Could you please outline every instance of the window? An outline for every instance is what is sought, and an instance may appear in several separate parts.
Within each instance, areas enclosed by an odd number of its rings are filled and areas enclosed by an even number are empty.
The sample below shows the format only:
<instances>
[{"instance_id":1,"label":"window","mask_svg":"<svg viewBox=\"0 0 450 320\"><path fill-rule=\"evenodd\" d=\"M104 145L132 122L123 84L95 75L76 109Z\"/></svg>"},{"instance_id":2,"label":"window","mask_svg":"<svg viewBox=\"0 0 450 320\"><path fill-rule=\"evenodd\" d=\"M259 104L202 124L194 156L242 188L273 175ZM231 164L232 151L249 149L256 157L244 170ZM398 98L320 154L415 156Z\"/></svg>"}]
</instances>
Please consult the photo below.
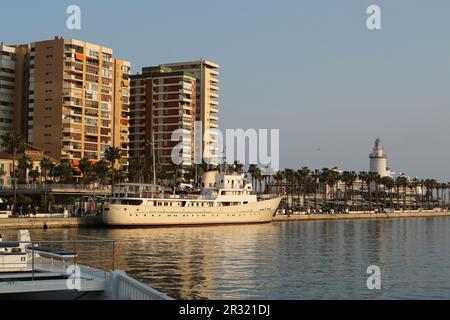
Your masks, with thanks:
<instances>
[{"instance_id":1,"label":"window","mask_svg":"<svg viewBox=\"0 0 450 320\"><path fill-rule=\"evenodd\" d=\"M89 49L89 56L94 57L98 59L99 57L99 52L91 49Z\"/></svg>"},{"instance_id":2,"label":"window","mask_svg":"<svg viewBox=\"0 0 450 320\"><path fill-rule=\"evenodd\" d=\"M86 90L88 90L98 92L99 88L99 87L98 83L86 82L86 86L85 84Z\"/></svg>"},{"instance_id":3,"label":"window","mask_svg":"<svg viewBox=\"0 0 450 320\"><path fill-rule=\"evenodd\" d=\"M102 69L102 76L105 77L110 78L112 77L112 73L111 70L106 69Z\"/></svg>"}]
</instances>

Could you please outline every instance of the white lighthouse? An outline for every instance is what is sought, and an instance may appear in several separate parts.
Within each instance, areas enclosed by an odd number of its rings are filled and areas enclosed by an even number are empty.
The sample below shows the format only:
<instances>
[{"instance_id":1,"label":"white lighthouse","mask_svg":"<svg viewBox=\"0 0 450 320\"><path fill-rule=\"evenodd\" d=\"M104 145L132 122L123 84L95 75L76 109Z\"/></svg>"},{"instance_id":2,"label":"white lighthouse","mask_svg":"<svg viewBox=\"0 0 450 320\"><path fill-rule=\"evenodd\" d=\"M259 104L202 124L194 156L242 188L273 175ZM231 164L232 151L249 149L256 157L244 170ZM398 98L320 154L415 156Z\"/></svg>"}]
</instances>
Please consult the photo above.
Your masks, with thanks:
<instances>
[{"instance_id":1,"label":"white lighthouse","mask_svg":"<svg viewBox=\"0 0 450 320\"><path fill-rule=\"evenodd\" d=\"M387 166L387 157L384 151L381 139L377 138L375 142L375 146L372 153L371 153L369 157L370 159L370 172L373 172L378 174L382 177L384 177L389 176L389 172Z\"/></svg>"}]
</instances>

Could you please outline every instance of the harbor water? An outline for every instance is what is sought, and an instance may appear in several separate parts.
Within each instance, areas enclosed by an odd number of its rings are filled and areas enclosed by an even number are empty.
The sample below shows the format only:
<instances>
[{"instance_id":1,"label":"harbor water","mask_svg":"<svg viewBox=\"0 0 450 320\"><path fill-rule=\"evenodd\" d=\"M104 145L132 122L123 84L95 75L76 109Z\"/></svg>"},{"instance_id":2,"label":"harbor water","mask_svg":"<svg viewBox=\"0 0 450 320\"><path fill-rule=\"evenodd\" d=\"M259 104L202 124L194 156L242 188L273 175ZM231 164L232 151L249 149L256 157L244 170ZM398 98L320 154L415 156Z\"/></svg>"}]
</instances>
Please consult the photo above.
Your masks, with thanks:
<instances>
[{"instance_id":1,"label":"harbor water","mask_svg":"<svg viewBox=\"0 0 450 320\"><path fill-rule=\"evenodd\" d=\"M65 229L64 233L74 233L116 240L116 268L124 270L132 276L177 299L400 299L415 299L422 298L441 299L450 299L450 218L418 218L412 219L291 222L253 225L174 228L118 229ZM381 273L381 290L369 290L367 286L367 268L372 265L379 266Z\"/></svg>"}]
</instances>

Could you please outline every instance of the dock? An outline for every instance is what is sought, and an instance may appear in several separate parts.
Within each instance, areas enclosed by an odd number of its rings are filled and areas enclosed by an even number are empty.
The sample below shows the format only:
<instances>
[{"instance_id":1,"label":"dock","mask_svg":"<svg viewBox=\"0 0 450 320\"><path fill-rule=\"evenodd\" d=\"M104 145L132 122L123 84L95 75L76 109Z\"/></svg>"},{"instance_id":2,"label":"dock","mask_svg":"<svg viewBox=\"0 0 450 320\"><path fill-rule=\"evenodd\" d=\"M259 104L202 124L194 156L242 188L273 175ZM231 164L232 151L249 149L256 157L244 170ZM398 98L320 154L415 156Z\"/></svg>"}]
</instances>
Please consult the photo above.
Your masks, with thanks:
<instances>
[{"instance_id":1,"label":"dock","mask_svg":"<svg viewBox=\"0 0 450 320\"><path fill-rule=\"evenodd\" d=\"M102 224L102 218L98 216L86 216L88 217L68 218L56 218L51 217L43 218L16 218L0 219L0 229L43 229L66 228L96 227L103 225Z\"/></svg>"},{"instance_id":2,"label":"dock","mask_svg":"<svg viewBox=\"0 0 450 320\"><path fill-rule=\"evenodd\" d=\"M402 212L382 213L355 212L351 213L341 214L302 214L280 215L276 215L273 221L276 222L299 221L312 221L335 220L362 220L385 219L419 218L449 217L450 217L450 211L406 211Z\"/></svg>"}]
</instances>

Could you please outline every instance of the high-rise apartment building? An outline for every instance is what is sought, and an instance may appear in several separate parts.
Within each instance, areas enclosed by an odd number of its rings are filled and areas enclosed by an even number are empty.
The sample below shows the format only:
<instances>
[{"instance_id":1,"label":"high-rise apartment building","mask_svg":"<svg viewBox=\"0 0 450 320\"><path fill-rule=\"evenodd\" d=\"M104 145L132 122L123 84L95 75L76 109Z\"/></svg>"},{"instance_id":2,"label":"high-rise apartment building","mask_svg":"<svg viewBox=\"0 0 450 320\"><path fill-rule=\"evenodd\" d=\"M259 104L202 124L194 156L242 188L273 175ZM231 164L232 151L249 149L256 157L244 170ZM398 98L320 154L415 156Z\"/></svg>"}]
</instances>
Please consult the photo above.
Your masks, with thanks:
<instances>
[{"instance_id":1,"label":"high-rise apartment building","mask_svg":"<svg viewBox=\"0 0 450 320\"><path fill-rule=\"evenodd\" d=\"M15 48L6 46L1 43L0 46L0 138L13 131L14 113L14 109L16 101L16 83L16 52Z\"/></svg>"},{"instance_id":2,"label":"high-rise apartment building","mask_svg":"<svg viewBox=\"0 0 450 320\"><path fill-rule=\"evenodd\" d=\"M24 62L27 72L23 72L28 81L23 81L22 89L26 102L16 105L16 110L22 110L22 121L18 119L18 125L24 133L29 143L49 152L50 156L58 160L69 159L76 166L83 157L95 162L103 158L106 147L115 146L122 150L123 160L122 164L125 168L128 163L129 143L128 139L129 117L129 96L131 67L130 63L114 58L112 49L78 40L55 37L55 39L37 42L26 45L15 46L16 50L26 51Z\"/></svg>"},{"instance_id":3,"label":"high-rise apartment building","mask_svg":"<svg viewBox=\"0 0 450 320\"><path fill-rule=\"evenodd\" d=\"M194 75L185 71L173 71L169 68L159 66L143 68L142 74L132 75L131 88L131 120L130 131L131 155L135 157L152 157L152 144L154 140L155 156L158 162L158 171L173 172L177 166L192 166L194 158L194 137L196 113L196 80ZM175 165L172 160L172 150L182 142L183 148L180 154L181 164ZM177 130L182 134L179 141L172 141L172 133Z\"/></svg>"},{"instance_id":4,"label":"high-rise apartment building","mask_svg":"<svg viewBox=\"0 0 450 320\"><path fill-rule=\"evenodd\" d=\"M196 96L196 113L197 115L196 120L202 122L203 148L203 154L212 159L216 154L217 149L214 145L217 141L217 137L212 129L218 129L218 120L219 122L218 111L219 103L217 100L219 97L218 90L219 92L219 70L219 65L207 60L201 60L197 61L181 62L177 63L167 64L162 65L169 68L174 71L186 71L191 73L195 76L197 89Z\"/></svg>"}]
</instances>

